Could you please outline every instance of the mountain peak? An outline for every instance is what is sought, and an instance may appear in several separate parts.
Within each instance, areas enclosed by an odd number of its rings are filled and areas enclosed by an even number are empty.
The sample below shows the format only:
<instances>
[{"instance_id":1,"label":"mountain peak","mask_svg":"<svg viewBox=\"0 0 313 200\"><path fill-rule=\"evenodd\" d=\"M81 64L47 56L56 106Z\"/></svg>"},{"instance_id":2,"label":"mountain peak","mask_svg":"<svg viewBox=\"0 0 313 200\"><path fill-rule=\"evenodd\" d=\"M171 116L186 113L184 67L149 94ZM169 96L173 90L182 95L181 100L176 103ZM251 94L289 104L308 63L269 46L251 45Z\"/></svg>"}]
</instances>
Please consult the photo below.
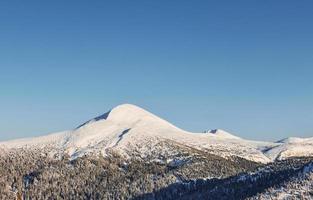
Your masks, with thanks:
<instances>
[{"instance_id":1,"label":"mountain peak","mask_svg":"<svg viewBox=\"0 0 313 200\"><path fill-rule=\"evenodd\" d=\"M141 120L149 118L149 119L153 118L157 118L158 117L149 112L135 105L131 104L122 104L118 106L117 106L114 108L107 114L106 119L109 120L117 122L121 122L121 121L125 123L134 123Z\"/></svg>"},{"instance_id":2,"label":"mountain peak","mask_svg":"<svg viewBox=\"0 0 313 200\"><path fill-rule=\"evenodd\" d=\"M117 112L125 114L138 114L143 112L148 113L147 111L142 108L140 108L140 107L133 104L129 104L125 103L127 104L122 104L117 106L112 109L111 109L110 113L117 113Z\"/></svg>"},{"instance_id":3,"label":"mountain peak","mask_svg":"<svg viewBox=\"0 0 313 200\"><path fill-rule=\"evenodd\" d=\"M144 110L138 106L137 106L133 104L127 103L123 103L125 104L121 104L116 106L112 109L111 108L111 112L113 110L119 110L117 109L122 110L133 109Z\"/></svg>"},{"instance_id":4,"label":"mountain peak","mask_svg":"<svg viewBox=\"0 0 313 200\"><path fill-rule=\"evenodd\" d=\"M226 138L239 139L240 139L240 138L232 134L220 129L214 129L210 130L204 132L207 133L214 134L214 135Z\"/></svg>"},{"instance_id":5,"label":"mountain peak","mask_svg":"<svg viewBox=\"0 0 313 200\"><path fill-rule=\"evenodd\" d=\"M108 112L95 118L94 118L79 126L77 129L94 122L102 121L102 120L119 125L122 125L126 127L132 127L136 125L138 123L145 124L150 126L154 124L155 126L159 128L164 127L171 127L177 129L179 129L178 128L168 122L149 112L144 109L132 104L122 104L115 107Z\"/></svg>"}]
</instances>

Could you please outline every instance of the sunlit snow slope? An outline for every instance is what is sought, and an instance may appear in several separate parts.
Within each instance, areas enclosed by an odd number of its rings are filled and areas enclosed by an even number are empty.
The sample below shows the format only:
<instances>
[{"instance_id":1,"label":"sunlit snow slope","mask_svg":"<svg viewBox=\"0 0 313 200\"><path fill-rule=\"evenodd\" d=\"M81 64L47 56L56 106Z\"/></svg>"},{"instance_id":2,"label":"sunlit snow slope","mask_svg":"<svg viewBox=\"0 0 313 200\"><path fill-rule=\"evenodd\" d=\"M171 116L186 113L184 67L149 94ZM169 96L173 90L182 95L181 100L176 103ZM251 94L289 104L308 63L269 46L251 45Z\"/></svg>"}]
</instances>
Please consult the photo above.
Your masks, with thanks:
<instances>
[{"instance_id":1,"label":"sunlit snow slope","mask_svg":"<svg viewBox=\"0 0 313 200\"><path fill-rule=\"evenodd\" d=\"M23 139L4 142L0 142L0 150L8 151L11 149L48 149L52 153L68 153L73 159L82 155L95 154L101 153L105 155L107 151L112 149L128 156L135 152L143 156L155 153L156 146L165 145L160 148L168 154L174 149L168 144L182 145L204 151L224 157L238 156L246 159L264 163L272 161L276 159L283 159L288 157L313 155L313 139L300 139L284 140L274 143L253 141L245 140L219 129L205 132L206 133L191 133L180 129L160 118L143 109L133 105L128 104L124 104L114 108L110 111L85 123L73 130L30 139Z\"/></svg>"}]
</instances>

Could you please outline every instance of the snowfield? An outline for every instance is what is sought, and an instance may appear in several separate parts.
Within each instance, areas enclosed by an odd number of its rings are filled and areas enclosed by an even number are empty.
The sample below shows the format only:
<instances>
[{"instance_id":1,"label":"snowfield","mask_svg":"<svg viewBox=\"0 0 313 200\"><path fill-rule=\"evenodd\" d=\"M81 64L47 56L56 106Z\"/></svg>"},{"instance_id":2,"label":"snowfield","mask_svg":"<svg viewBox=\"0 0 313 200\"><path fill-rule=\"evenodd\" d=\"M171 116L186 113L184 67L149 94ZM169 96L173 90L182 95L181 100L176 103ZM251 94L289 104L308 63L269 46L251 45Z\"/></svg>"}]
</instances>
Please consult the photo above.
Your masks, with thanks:
<instances>
[{"instance_id":1,"label":"snowfield","mask_svg":"<svg viewBox=\"0 0 313 200\"><path fill-rule=\"evenodd\" d=\"M313 138L302 139L300 138L291 138L275 142L264 142L245 140L220 129L208 131L204 133L191 133L178 128L166 121L137 106L128 104L124 104L114 108L110 111L83 124L74 130L66 131L36 138L22 139L4 142L0 142L0 148L5 152L14 149L48 149L51 154L69 154L72 159L89 154L106 154L107 150L114 149L127 156L135 152L139 153L143 157L152 152L156 152L158 144L164 144L161 150L171 155L171 147L165 144L173 143L190 147L227 158L233 156L241 157L256 162L267 163L279 159L285 159L290 157L305 156L313 156Z\"/></svg>"}]
</instances>

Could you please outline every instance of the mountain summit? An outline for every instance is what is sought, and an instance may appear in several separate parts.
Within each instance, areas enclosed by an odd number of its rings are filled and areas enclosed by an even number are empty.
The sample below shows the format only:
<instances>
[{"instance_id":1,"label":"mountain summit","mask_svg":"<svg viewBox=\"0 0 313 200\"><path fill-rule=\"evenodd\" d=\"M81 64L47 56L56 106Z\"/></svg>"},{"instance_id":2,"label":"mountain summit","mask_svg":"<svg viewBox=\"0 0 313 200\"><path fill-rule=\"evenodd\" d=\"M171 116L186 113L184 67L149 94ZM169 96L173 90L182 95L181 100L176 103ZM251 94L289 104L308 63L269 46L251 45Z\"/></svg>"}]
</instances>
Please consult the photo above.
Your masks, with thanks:
<instances>
[{"instance_id":1,"label":"mountain summit","mask_svg":"<svg viewBox=\"0 0 313 200\"><path fill-rule=\"evenodd\" d=\"M229 138L236 139L240 139L240 137L238 137L230 133L220 129L215 129L211 130L205 131L205 133L209 133L220 137Z\"/></svg>"},{"instance_id":2,"label":"mountain summit","mask_svg":"<svg viewBox=\"0 0 313 200\"><path fill-rule=\"evenodd\" d=\"M143 123L151 125L157 125L158 128L163 127L178 129L178 128L166 121L147 111L135 105L129 104L123 104L118 106L117 106L108 112L93 119L87 122L80 126L78 127L82 127L88 124L105 120L118 125L123 126L130 128L132 128L138 124L143 124Z\"/></svg>"}]
</instances>

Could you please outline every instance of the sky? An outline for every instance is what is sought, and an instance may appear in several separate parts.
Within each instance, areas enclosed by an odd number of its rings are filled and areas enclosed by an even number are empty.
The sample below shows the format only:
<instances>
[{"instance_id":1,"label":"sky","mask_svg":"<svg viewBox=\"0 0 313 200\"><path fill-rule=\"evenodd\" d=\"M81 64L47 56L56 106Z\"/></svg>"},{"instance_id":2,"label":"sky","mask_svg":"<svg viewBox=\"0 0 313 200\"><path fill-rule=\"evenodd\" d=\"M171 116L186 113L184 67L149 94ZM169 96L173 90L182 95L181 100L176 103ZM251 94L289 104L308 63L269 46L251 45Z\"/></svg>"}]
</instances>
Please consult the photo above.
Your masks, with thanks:
<instances>
[{"instance_id":1,"label":"sky","mask_svg":"<svg viewBox=\"0 0 313 200\"><path fill-rule=\"evenodd\" d=\"M208 1L170 0L99 1L72 0L36 1L11 0L0 2L0 140L37 136L59 131L72 129L87 120L103 113L120 104L129 103L142 107L180 127L189 131L200 132L209 129L221 128L241 137L249 139L274 141L286 137L313 137L313 0L294 1L284 0Z\"/></svg>"}]
</instances>

